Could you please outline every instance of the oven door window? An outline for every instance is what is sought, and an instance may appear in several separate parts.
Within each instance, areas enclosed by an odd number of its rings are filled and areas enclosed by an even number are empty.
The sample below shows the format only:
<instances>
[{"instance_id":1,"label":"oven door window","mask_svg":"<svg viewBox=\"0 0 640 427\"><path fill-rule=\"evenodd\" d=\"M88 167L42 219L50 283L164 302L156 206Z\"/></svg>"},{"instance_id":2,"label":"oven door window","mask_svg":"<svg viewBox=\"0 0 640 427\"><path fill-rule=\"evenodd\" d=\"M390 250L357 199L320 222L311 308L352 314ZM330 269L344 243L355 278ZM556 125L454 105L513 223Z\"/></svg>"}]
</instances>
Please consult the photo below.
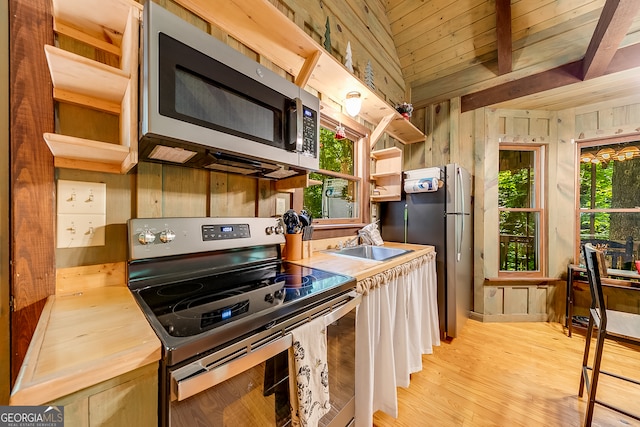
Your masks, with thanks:
<instances>
[{"instance_id":1,"label":"oven door window","mask_svg":"<svg viewBox=\"0 0 640 427\"><path fill-rule=\"evenodd\" d=\"M159 37L159 114L183 121L281 148L285 148L284 135L284 122L290 101L286 97L239 72L160 32Z\"/></svg>"},{"instance_id":2,"label":"oven door window","mask_svg":"<svg viewBox=\"0 0 640 427\"><path fill-rule=\"evenodd\" d=\"M355 328L356 308L335 322L327 326L327 354L329 370L329 388L331 409L319 422L319 427L338 426L347 426L351 420L355 410Z\"/></svg>"}]
</instances>

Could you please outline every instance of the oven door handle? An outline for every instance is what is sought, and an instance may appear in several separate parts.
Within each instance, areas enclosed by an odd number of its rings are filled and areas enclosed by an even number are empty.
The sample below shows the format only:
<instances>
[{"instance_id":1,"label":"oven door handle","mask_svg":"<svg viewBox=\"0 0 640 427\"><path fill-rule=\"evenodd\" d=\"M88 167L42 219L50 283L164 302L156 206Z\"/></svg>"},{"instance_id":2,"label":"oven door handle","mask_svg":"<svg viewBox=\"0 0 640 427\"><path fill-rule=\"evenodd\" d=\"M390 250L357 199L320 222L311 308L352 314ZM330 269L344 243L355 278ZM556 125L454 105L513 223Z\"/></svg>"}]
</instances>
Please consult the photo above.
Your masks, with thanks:
<instances>
[{"instance_id":1,"label":"oven door handle","mask_svg":"<svg viewBox=\"0 0 640 427\"><path fill-rule=\"evenodd\" d=\"M343 317L360 304L362 297L363 296L355 291L349 293L351 298L348 302L337 309L332 311L324 316L325 326L328 326Z\"/></svg>"},{"instance_id":2,"label":"oven door handle","mask_svg":"<svg viewBox=\"0 0 640 427\"><path fill-rule=\"evenodd\" d=\"M202 368L206 371L194 376L188 376L183 379L177 378L176 372L171 374L173 384L172 391L172 400L182 401L198 393L221 383L236 375L241 373L265 361L286 350L292 346L292 339L291 335L285 335L268 344L267 344L256 350L222 365L212 369Z\"/></svg>"},{"instance_id":3,"label":"oven door handle","mask_svg":"<svg viewBox=\"0 0 640 427\"><path fill-rule=\"evenodd\" d=\"M207 368L196 363L179 369L171 374L171 401L182 401L200 392L217 385L265 361L290 348L293 343L292 334L287 334L255 350L214 368ZM361 300L362 296L354 291L349 294L350 298L347 302L323 316L325 325L333 323L357 307ZM193 373L193 365L197 365L200 372Z\"/></svg>"}]
</instances>

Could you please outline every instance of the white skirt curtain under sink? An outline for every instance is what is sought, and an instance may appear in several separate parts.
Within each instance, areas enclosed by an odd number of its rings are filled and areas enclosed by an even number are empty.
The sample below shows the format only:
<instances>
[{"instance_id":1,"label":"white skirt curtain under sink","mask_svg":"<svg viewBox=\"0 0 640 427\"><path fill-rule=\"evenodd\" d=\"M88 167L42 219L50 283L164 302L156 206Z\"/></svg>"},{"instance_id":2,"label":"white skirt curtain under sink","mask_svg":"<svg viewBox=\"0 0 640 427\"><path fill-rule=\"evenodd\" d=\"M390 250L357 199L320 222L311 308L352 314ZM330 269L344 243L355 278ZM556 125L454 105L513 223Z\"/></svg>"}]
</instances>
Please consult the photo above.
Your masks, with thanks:
<instances>
[{"instance_id":1,"label":"white skirt curtain under sink","mask_svg":"<svg viewBox=\"0 0 640 427\"><path fill-rule=\"evenodd\" d=\"M355 427L371 427L374 412L380 410L394 417L398 416L397 387L408 387L411 373L422 370L422 354L432 354L434 346L440 345L440 340L437 298L437 283L435 253L432 252L384 272L358 282L358 291L363 294L363 299L357 310L356 325L356 342Z\"/></svg>"}]
</instances>

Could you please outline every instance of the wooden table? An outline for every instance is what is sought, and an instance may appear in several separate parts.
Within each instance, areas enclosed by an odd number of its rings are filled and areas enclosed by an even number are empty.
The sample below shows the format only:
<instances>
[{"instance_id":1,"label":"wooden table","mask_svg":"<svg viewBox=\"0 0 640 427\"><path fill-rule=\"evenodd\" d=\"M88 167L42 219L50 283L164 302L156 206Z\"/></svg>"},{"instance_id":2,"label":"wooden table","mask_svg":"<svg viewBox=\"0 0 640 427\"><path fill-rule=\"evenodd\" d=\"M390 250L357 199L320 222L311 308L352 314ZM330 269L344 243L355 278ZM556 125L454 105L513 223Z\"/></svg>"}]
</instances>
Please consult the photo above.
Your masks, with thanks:
<instances>
[{"instance_id":1,"label":"wooden table","mask_svg":"<svg viewBox=\"0 0 640 427\"><path fill-rule=\"evenodd\" d=\"M607 276L602 278L601 282L603 287L621 288L635 290L640 290L640 275L636 271L615 269L609 268L607 271ZM568 336L571 337L572 333L572 326L574 298L573 287L574 278L581 278L585 281L589 281L586 277L586 268L575 264L569 264L567 272L566 305L566 312L565 325L568 331Z\"/></svg>"}]
</instances>

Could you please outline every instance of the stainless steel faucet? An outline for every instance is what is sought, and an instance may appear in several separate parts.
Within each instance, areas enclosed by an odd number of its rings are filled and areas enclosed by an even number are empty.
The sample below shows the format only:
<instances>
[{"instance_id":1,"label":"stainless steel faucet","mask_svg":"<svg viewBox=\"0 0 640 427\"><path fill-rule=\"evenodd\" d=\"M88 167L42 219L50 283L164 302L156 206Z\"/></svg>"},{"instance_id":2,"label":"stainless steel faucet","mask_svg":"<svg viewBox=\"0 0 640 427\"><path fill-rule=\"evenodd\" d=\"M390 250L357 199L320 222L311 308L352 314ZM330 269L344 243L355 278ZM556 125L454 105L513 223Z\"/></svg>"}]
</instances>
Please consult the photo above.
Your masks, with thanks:
<instances>
[{"instance_id":1,"label":"stainless steel faucet","mask_svg":"<svg viewBox=\"0 0 640 427\"><path fill-rule=\"evenodd\" d=\"M359 243L360 235L359 235L345 241L340 241L338 247L340 249L346 248L349 247L355 247L359 245Z\"/></svg>"}]
</instances>

